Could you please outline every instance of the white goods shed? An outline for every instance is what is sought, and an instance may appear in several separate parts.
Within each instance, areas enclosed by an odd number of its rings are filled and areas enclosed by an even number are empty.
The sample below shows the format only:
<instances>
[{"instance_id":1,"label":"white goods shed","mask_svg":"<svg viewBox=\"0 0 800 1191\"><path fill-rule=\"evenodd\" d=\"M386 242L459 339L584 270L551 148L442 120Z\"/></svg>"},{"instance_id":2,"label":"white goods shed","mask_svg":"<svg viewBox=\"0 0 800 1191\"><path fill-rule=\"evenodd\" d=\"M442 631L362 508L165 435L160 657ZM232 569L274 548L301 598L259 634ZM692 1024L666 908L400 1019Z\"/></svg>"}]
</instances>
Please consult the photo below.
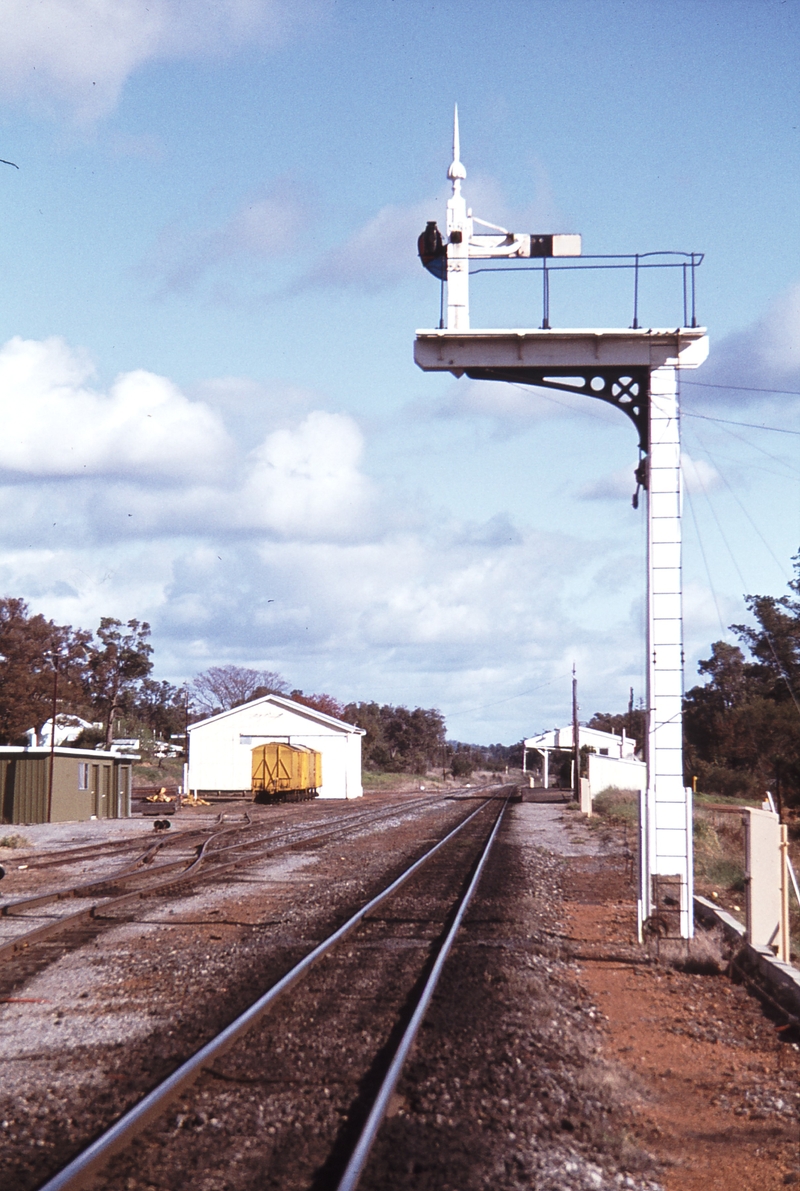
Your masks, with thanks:
<instances>
[{"instance_id":1,"label":"white goods shed","mask_svg":"<svg viewBox=\"0 0 800 1191\"><path fill-rule=\"evenodd\" d=\"M357 798L363 795L361 775L361 740L364 730L281 696L267 695L189 726L188 789L194 791L245 792L252 788L252 749L260 745L276 742L313 749L322 755L322 783L318 791L321 798Z\"/></svg>"}]
</instances>

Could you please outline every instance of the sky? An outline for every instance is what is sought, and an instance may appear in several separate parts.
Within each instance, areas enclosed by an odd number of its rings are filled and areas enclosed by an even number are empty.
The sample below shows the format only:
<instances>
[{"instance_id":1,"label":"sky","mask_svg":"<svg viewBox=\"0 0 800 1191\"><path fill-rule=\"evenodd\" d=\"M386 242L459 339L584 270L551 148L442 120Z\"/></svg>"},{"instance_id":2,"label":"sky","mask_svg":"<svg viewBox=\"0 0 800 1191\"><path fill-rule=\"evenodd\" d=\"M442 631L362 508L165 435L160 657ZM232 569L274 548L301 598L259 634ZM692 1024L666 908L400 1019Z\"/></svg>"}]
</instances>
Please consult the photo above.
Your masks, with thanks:
<instances>
[{"instance_id":1,"label":"sky","mask_svg":"<svg viewBox=\"0 0 800 1191\"><path fill-rule=\"evenodd\" d=\"M416 237L430 218L444 223L454 101L459 103L465 198L480 218L522 231L580 231L585 253L701 251L696 311L712 345L706 365L681 377L684 466L684 600L687 688L711 645L747 618L745 594L785 594L800 543L800 4L795 0L495 0L495 4L379 0L6 0L0 9L0 156L18 167L0 164L0 590L60 623L95 629L102 615L151 623L157 676L179 684L214 664L278 670L294 688L352 699L441 708L452 739L505 743L569 720L572 662L577 666L582 720L644 696L645 515L631 507L638 442L629 420L592 398L422 373L412 362L414 329L437 325L440 287L416 259ZM580 274L553 278L553 326L628 326L632 315L629 278ZM471 288L473 326L538 326L541 315L535 278L476 275ZM640 323L674 326L682 322L680 293L648 279L641 289Z\"/></svg>"}]
</instances>

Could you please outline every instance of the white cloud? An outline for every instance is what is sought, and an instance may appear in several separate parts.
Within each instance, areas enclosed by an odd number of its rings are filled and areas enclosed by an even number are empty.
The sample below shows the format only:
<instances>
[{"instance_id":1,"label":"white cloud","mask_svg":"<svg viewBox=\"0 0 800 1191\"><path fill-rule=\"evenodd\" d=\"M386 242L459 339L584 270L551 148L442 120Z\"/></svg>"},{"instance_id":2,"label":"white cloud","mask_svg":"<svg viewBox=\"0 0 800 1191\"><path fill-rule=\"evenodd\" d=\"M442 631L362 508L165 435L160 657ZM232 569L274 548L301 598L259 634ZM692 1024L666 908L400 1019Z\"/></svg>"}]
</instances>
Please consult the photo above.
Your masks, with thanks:
<instances>
[{"instance_id":1,"label":"white cloud","mask_svg":"<svg viewBox=\"0 0 800 1191\"><path fill-rule=\"evenodd\" d=\"M727 337L717 344L712 341L708 363L697 376L691 375L684 378L693 403L698 400L698 394L702 391L703 400L742 405L773 404L780 408L782 417L786 417L786 397L773 395L765 391L771 389L800 391L800 283L795 283L780 295L771 305L764 316L748 327ZM695 379L702 385L719 386L717 390L691 387Z\"/></svg>"},{"instance_id":2,"label":"white cloud","mask_svg":"<svg viewBox=\"0 0 800 1191\"><path fill-rule=\"evenodd\" d=\"M764 363L774 375L794 374L800 371L800 283L796 283L781 295L772 305L762 323L764 338L761 354Z\"/></svg>"},{"instance_id":3,"label":"white cloud","mask_svg":"<svg viewBox=\"0 0 800 1191\"><path fill-rule=\"evenodd\" d=\"M217 415L202 403L189 401L169 380L141 369L120 375L105 395L85 385L94 370L86 357L70 349L64 341L55 337L42 342L13 338L0 349L0 408L4 430L0 440L0 470L23 476L140 476L168 483L194 475L217 473L229 456L229 439Z\"/></svg>"},{"instance_id":4,"label":"white cloud","mask_svg":"<svg viewBox=\"0 0 800 1191\"><path fill-rule=\"evenodd\" d=\"M721 481L719 473L711 463L703 459L692 458L687 452L681 452L681 466L685 491L692 495L696 493L704 493L715 489Z\"/></svg>"},{"instance_id":5,"label":"white cloud","mask_svg":"<svg viewBox=\"0 0 800 1191\"><path fill-rule=\"evenodd\" d=\"M636 488L633 464L589 482L582 486L577 493L579 500L630 500ZM686 453L681 452L681 462L684 490L690 494L712 491L720 482L719 474L712 464L702 459L695 459Z\"/></svg>"},{"instance_id":6,"label":"white cloud","mask_svg":"<svg viewBox=\"0 0 800 1191\"><path fill-rule=\"evenodd\" d=\"M0 10L0 95L10 100L25 99L56 112L65 104L80 121L91 121L113 110L126 79L141 65L151 60L226 54L247 43L270 45L281 41L289 27L311 14L318 5L306 3L289 5L282 0L34 0L5 0Z\"/></svg>"},{"instance_id":7,"label":"white cloud","mask_svg":"<svg viewBox=\"0 0 800 1191\"><path fill-rule=\"evenodd\" d=\"M592 501L601 500L630 500L636 488L636 483L633 464L628 468L624 468L584 484L578 491L577 495L579 499Z\"/></svg>"},{"instance_id":8,"label":"white cloud","mask_svg":"<svg viewBox=\"0 0 800 1191\"><path fill-rule=\"evenodd\" d=\"M309 209L306 197L290 178L276 179L268 188L249 196L223 225L189 233L170 228L165 230L145 266L146 272L154 272L162 278L162 292L177 292L189 290L207 273L228 261L237 261L245 264L272 260L298 250L308 232Z\"/></svg>"},{"instance_id":9,"label":"white cloud","mask_svg":"<svg viewBox=\"0 0 800 1191\"><path fill-rule=\"evenodd\" d=\"M286 537L336 539L362 536L371 518L371 484L359 471L364 438L351 416L313 410L296 429L282 429L272 432L251 456L249 474L236 498L236 515L243 527L264 529Z\"/></svg>"},{"instance_id":10,"label":"white cloud","mask_svg":"<svg viewBox=\"0 0 800 1191\"><path fill-rule=\"evenodd\" d=\"M394 500L364 473L364 436L351 416L307 407L310 395L301 393L287 410L261 386L235 377L201 386L216 408L185 396L167 379L136 371L120 379L104 394L88 387L92 364L58 340L36 343L14 340L0 350L0 385L9 432L0 443L6 482L0 485L0 588L62 622L93 628L101 615L135 616L153 623L159 674L176 681L218 662L265 665L307 689L325 688L342 697L445 706L460 736L510 738L537 721L560 718L550 696L506 708L508 695L556 680L566 668L565 653L589 660L604 703L636 680L640 645L630 609L640 592L640 574L623 549L606 540L537 532L499 512L468 523L404 496L401 481L395 481ZM271 409L270 425L246 433L250 405ZM485 718L458 720L458 711L497 701L503 706ZM242 422L236 443L228 436L225 420L232 410ZM72 455L80 450L93 468L76 467ZM416 511L410 529L404 499ZM147 413L158 413L152 434ZM194 433L197 449L183 449Z\"/></svg>"},{"instance_id":11,"label":"white cloud","mask_svg":"<svg viewBox=\"0 0 800 1191\"><path fill-rule=\"evenodd\" d=\"M92 362L57 339L38 342L13 339L0 350L0 412L5 430L0 440L0 471L6 472L6 488L0 487L0 508L6 508L12 537L19 541L55 527L73 541L140 538L144 535L206 534L213 531L332 541L367 538L375 527L373 486L360 469L364 443L359 427L350 416L316 409L298 418L299 395L294 410L288 405L259 439L242 434L237 448L218 413L202 401L188 399L171 381L142 370L121 375L105 394L87 387ZM218 381L216 396L250 404L261 405L262 387L252 385L249 393ZM27 483L29 489L21 502L19 489Z\"/></svg>"},{"instance_id":12,"label":"white cloud","mask_svg":"<svg viewBox=\"0 0 800 1191\"><path fill-rule=\"evenodd\" d=\"M294 288L299 290L316 285L352 288L368 293L377 292L395 285L422 270L416 251L416 242L427 221L439 214L443 206L442 200L426 200L409 206L387 205L351 234L346 241L325 253Z\"/></svg>"},{"instance_id":13,"label":"white cloud","mask_svg":"<svg viewBox=\"0 0 800 1191\"><path fill-rule=\"evenodd\" d=\"M293 289L298 291L314 285L354 288L367 293L377 292L391 287L419 272L422 268L416 253L416 241L428 221L434 218L443 228L448 191L409 205L387 204L359 227L341 244L324 253L319 262L309 270ZM499 185L490 177L479 175L470 178L468 200L473 204L476 215L492 222L506 224L516 230L527 231L540 227L562 226L560 217L556 216L548 181L541 171L537 170L537 194L533 203L521 210L514 211L509 206Z\"/></svg>"}]
</instances>

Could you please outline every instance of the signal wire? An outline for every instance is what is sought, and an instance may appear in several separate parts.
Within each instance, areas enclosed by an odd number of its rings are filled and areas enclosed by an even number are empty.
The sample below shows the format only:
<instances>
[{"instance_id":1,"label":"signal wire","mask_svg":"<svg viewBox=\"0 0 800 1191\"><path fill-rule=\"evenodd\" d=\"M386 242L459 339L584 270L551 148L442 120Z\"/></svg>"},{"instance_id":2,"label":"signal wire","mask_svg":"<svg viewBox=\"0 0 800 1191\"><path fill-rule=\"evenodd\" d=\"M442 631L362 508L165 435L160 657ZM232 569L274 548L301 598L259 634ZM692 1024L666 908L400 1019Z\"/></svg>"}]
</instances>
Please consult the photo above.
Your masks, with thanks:
<instances>
[{"instance_id":1,"label":"signal wire","mask_svg":"<svg viewBox=\"0 0 800 1191\"><path fill-rule=\"evenodd\" d=\"M787 464L785 459L775 456L755 443L729 429L726 424L724 428L726 433L738 441L746 445L751 447L768 458L789 470L793 475L798 476L800 473L793 469ZM702 443L696 430L693 430L698 441Z\"/></svg>"},{"instance_id":2,"label":"signal wire","mask_svg":"<svg viewBox=\"0 0 800 1191\"><path fill-rule=\"evenodd\" d=\"M708 505L744 590L748 587L713 505L709 498L707 490L698 471L697 477L704 494ZM772 636L762 624L763 631L773 657L777 669L787 688L799 716L800 716L800 703L787 674L777 654Z\"/></svg>"},{"instance_id":3,"label":"signal wire","mask_svg":"<svg viewBox=\"0 0 800 1191\"><path fill-rule=\"evenodd\" d=\"M714 602L718 618L723 635L727 634L729 630L724 624L716 591L711 574L694 506L687 484L685 491L694 526L698 544ZM682 470L685 476L685 468L682 463Z\"/></svg>"},{"instance_id":4,"label":"signal wire","mask_svg":"<svg viewBox=\"0 0 800 1191\"><path fill-rule=\"evenodd\" d=\"M466 715L476 711L499 705L512 700L532 694L552 684L557 681L561 681L571 676L569 672L563 675L559 675L536 687L488 704L486 704L460 712L460 714Z\"/></svg>"},{"instance_id":5,"label":"signal wire","mask_svg":"<svg viewBox=\"0 0 800 1191\"><path fill-rule=\"evenodd\" d=\"M684 379L683 384L698 387L710 388L720 390L727 390L764 393L778 395L793 395L800 396L800 391L794 390L782 390L769 388L753 387L728 384L718 384L709 382L689 381Z\"/></svg>"},{"instance_id":6,"label":"signal wire","mask_svg":"<svg viewBox=\"0 0 800 1191\"><path fill-rule=\"evenodd\" d=\"M761 542L776 564L787 582L791 580L791 576L786 570L784 564L780 561L725 475L720 468L717 461L712 455L699 436L695 435L699 444L731 494Z\"/></svg>"},{"instance_id":7,"label":"signal wire","mask_svg":"<svg viewBox=\"0 0 800 1191\"><path fill-rule=\"evenodd\" d=\"M767 431L800 436L800 431L784 427L777 427L761 424L757 424L735 420L715 417L686 410L682 410L682 415L686 416L729 425L735 425Z\"/></svg>"}]
</instances>

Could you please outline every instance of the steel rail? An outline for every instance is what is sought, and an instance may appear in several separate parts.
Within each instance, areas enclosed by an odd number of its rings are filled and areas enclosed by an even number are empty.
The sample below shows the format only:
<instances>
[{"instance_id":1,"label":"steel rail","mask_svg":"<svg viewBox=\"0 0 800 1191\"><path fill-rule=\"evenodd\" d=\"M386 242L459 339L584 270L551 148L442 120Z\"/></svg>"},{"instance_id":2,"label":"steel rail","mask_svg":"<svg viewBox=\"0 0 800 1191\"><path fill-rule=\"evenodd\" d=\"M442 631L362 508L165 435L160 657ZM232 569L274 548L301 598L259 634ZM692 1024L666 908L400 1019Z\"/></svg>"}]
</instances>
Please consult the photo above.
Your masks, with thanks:
<instances>
[{"instance_id":1,"label":"steel rail","mask_svg":"<svg viewBox=\"0 0 800 1191\"><path fill-rule=\"evenodd\" d=\"M180 859L151 867L144 867L147 863L146 859L141 859L131 866L85 883L52 891L47 893L18 898L6 902L0 906L0 917L13 918L22 916L19 911L54 902L85 896L89 891L139 878L183 868L192 863L192 857Z\"/></svg>"},{"instance_id":2,"label":"steel rail","mask_svg":"<svg viewBox=\"0 0 800 1191\"><path fill-rule=\"evenodd\" d=\"M161 873L182 870L177 877L155 881L141 889L125 894L114 896L73 913L65 915L32 930L13 936L0 945L0 956L20 950L34 943L41 942L87 919L95 920L102 916L98 911L120 907L127 903L163 892L184 881L195 880L207 874L196 871L205 859L206 850L215 839L236 829L231 827L208 838L200 848L194 859L186 858L144 870L139 868L132 874L126 871L118 876L111 875L86 887L80 886L74 891L61 891L57 894L39 896L28 900L28 905L57 900L65 900L85 888L112 883L116 880L126 880L133 876L151 879ZM240 863L246 863L252 858L244 858L230 864L214 869L213 873L224 872ZM22 915L8 914L7 920L25 921Z\"/></svg>"},{"instance_id":3,"label":"steel rail","mask_svg":"<svg viewBox=\"0 0 800 1191\"><path fill-rule=\"evenodd\" d=\"M0 958L46 940L87 920L98 921L110 916L105 912L119 909L127 904L166 892L183 884L215 877L270 858L276 853L305 845L336 840L355 826L369 826L398 813L398 807L376 813L361 812L358 816L339 816L337 824L332 830L299 835L279 843L275 833L215 850L206 857L206 851L214 841L236 829L239 825L234 825L207 838L196 857L168 863L145 870L138 869L133 875L146 877L152 881L143 888L108 898L0 942ZM214 859L226 851L255 846L259 841L268 845L253 855L241 856L222 865ZM56 894L37 896L6 905L36 904L56 900L65 900L75 894L67 889ZM180 869L179 875L163 880L151 880L160 874L173 872ZM111 884L115 878L111 876L93 884ZM24 920L22 915L7 914L7 920ZM407 805L415 806L430 799L416 799ZM209 867L200 868L203 862L210 862ZM122 874L120 879L130 879Z\"/></svg>"},{"instance_id":4,"label":"steel rail","mask_svg":"<svg viewBox=\"0 0 800 1191\"><path fill-rule=\"evenodd\" d=\"M508 804L506 798L480 857L469 885L461 900L449 930L441 945L428 978L421 992L414 1012L396 1050L346 1168L335 1191L354 1191L360 1179L379 1129L388 1109L390 1100L439 980L454 940L480 879Z\"/></svg>"},{"instance_id":5,"label":"steel rail","mask_svg":"<svg viewBox=\"0 0 800 1191\"><path fill-rule=\"evenodd\" d=\"M225 1053L261 1019L281 996L292 988L334 947L352 933L365 917L395 893L425 864L496 799L492 796L399 875L395 880L352 915L346 922L319 944L236 1019L145 1096L58 1173L40 1187L38 1191L79 1191L117 1153L164 1111L167 1105L196 1080L205 1066Z\"/></svg>"},{"instance_id":6,"label":"steel rail","mask_svg":"<svg viewBox=\"0 0 800 1191\"><path fill-rule=\"evenodd\" d=\"M210 834L198 848L195 857L190 856L151 867L144 868L147 856L154 854L158 846L150 849L132 864L124 868L87 882L40 894L14 899L0 905L0 916L12 918L17 916L12 911L36 906L80 896L90 890L100 888L144 876L149 878L162 873L193 867L213 841L238 829L236 824Z\"/></svg>"},{"instance_id":7,"label":"steel rail","mask_svg":"<svg viewBox=\"0 0 800 1191\"><path fill-rule=\"evenodd\" d=\"M25 851L19 858L26 861L26 868L32 871L54 867L59 867L85 860L111 858L119 851L131 851L142 845L142 841L153 837L132 835L126 839L101 841L76 847L46 853L41 859L25 859L36 855L35 851ZM220 812L203 827L189 827L188 822L185 828L155 841L159 848L171 847L192 837L206 835L215 827L223 826L226 812ZM132 815L127 821L137 821Z\"/></svg>"}]
</instances>

